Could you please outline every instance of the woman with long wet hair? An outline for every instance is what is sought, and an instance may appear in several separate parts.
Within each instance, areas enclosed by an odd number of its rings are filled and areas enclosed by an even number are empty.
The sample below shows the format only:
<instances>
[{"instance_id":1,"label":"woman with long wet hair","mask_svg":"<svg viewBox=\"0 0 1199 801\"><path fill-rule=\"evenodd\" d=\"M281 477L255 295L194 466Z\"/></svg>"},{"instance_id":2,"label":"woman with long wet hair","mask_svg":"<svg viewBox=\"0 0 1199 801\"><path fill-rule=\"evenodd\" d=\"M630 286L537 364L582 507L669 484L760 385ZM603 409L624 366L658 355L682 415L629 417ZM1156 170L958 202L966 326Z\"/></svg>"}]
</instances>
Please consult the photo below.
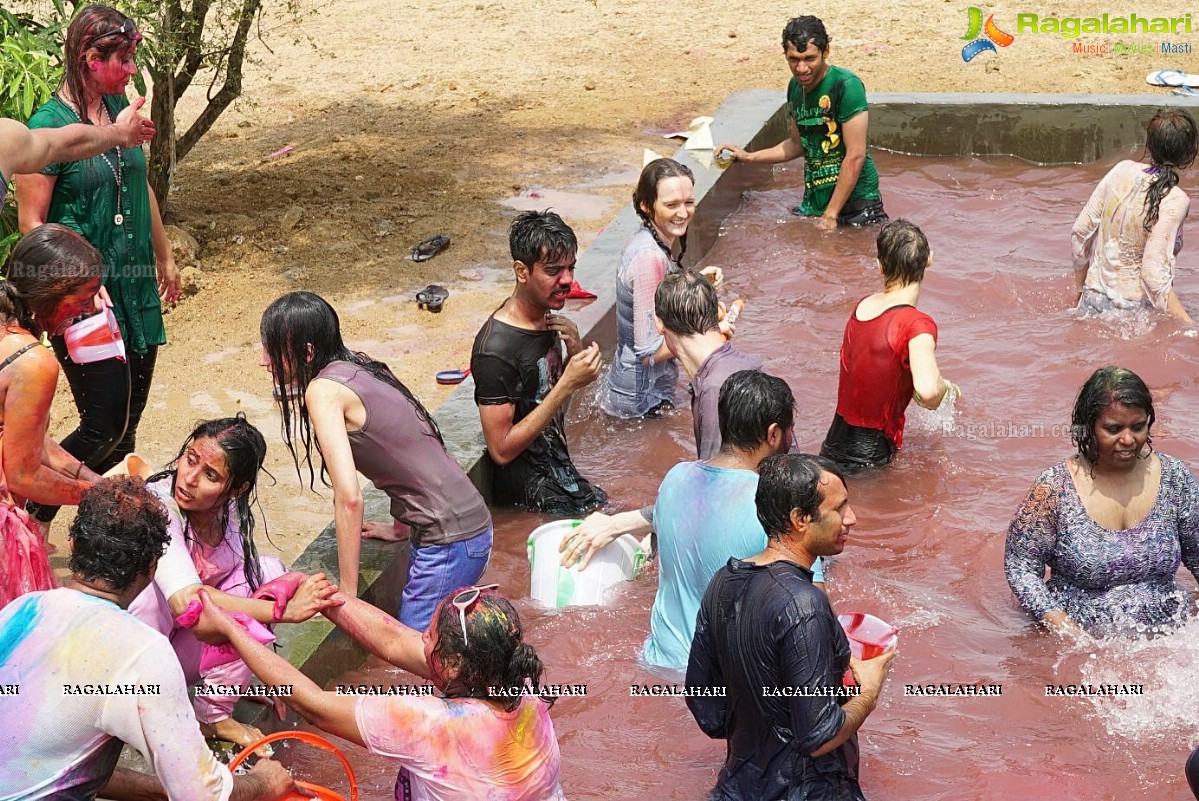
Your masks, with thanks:
<instances>
[{"instance_id":1,"label":"woman with long wet hair","mask_svg":"<svg viewBox=\"0 0 1199 801\"><path fill-rule=\"evenodd\" d=\"M23 234L46 222L60 223L76 231L99 251L104 267L104 286L125 343L126 359L113 358L77 365L69 357L61 336L51 340L70 387L80 416L78 427L61 442L64 449L102 474L135 450L136 432L149 395L158 348L166 342L161 303L179 299L180 281L156 199L148 184L145 156L141 148L117 146L90 159L52 163L38 173L16 176L19 222ZM130 78L137 73L136 54L142 37L133 20L114 8L90 4L80 10L68 28L64 45L65 72L61 87L29 120L30 129L59 128L80 123L101 127L115 125L130 104L125 94ZM30 510L42 531L48 531L58 507L40 504Z\"/></svg>"},{"instance_id":2,"label":"woman with long wet hair","mask_svg":"<svg viewBox=\"0 0 1199 801\"><path fill-rule=\"evenodd\" d=\"M216 693L216 688L244 687L251 677L248 669L239 659L208 665L211 654L204 654L205 646L177 619L197 597L201 586L209 589L220 604L269 625L278 622L301 622L312 616L325 602L316 599L317 586L328 586L321 578L287 572L277 557L259 554L255 540L257 484L266 456L266 443L260 431L242 415L202 422L191 432L174 460L164 470L148 478L147 485L168 510L170 544L155 573L154 583L134 600L128 611L170 638L188 680L210 689L197 693L193 704L204 734L246 746L262 737L262 732L231 718L237 695ZM303 584L305 590L278 605L258 597L261 587L277 587L287 583L293 592Z\"/></svg>"},{"instance_id":3,"label":"woman with long wet hair","mask_svg":"<svg viewBox=\"0 0 1199 801\"><path fill-rule=\"evenodd\" d=\"M1143 307L1165 311L1183 324L1194 324L1174 289L1175 260L1182 247L1182 224L1189 210L1189 196L1179 185L1181 171L1193 165L1199 148L1199 132L1190 113L1179 109L1160 109L1148 123L1145 148L1149 164L1126 160L1113 167L1096 188L1074 225L1071 239L1079 312L1094 312Z\"/></svg>"},{"instance_id":4,"label":"woman with long wet hair","mask_svg":"<svg viewBox=\"0 0 1199 801\"><path fill-rule=\"evenodd\" d=\"M1053 629L1075 633L1081 628L1101 635L1117 630L1160 628L1175 625L1187 617L1192 603L1174 581L1180 563L1199 579L1199 484L1183 461L1155 451L1150 431L1156 416L1150 391L1135 373L1115 366L1095 370L1080 391L1072 414L1072 436L1077 454L1041 474L1018 510L1008 530L1004 571L1017 600L1029 615Z\"/></svg>"},{"instance_id":5,"label":"woman with long wet hair","mask_svg":"<svg viewBox=\"0 0 1199 801\"><path fill-rule=\"evenodd\" d=\"M262 365L270 370L282 413L283 435L302 481L301 463L307 466L309 487L314 488L313 445L321 459L321 481L332 487L341 586L346 593L356 595L362 536L393 540L408 536L411 546L408 575L398 616L404 624L421 631L427 626L437 602L455 587L477 582L489 561L492 539L491 517L484 500L458 463L447 452L439 430L427 410L385 364L348 348L342 339L338 314L324 299L310 292L292 292L271 303L261 319ZM389 497L392 524L363 523L363 500L357 473L361 472Z\"/></svg>"}]
</instances>

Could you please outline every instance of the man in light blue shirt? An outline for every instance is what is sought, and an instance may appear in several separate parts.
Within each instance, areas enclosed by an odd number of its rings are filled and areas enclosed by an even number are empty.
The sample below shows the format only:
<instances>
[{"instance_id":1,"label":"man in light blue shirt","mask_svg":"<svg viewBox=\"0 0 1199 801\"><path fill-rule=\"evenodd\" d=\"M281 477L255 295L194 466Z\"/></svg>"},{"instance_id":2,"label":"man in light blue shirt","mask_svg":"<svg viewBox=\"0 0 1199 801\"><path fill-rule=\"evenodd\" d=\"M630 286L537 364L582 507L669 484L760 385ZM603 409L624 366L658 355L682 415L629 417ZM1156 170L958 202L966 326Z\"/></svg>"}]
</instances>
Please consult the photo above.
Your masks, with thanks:
<instances>
[{"instance_id":1,"label":"man in light blue shirt","mask_svg":"<svg viewBox=\"0 0 1199 801\"><path fill-rule=\"evenodd\" d=\"M686 668L701 598L712 577L732 557L745 558L764 550L767 536L757 517L755 498L758 480L757 466L765 457L789 450L794 413L794 397L784 380L753 370L732 373L720 389L718 408L722 448L711 460L679 463L667 475L660 486L653 517L660 560L659 586L651 612L651 629L642 654L648 664L682 671ZM823 582L819 561L813 566L816 582Z\"/></svg>"}]
</instances>

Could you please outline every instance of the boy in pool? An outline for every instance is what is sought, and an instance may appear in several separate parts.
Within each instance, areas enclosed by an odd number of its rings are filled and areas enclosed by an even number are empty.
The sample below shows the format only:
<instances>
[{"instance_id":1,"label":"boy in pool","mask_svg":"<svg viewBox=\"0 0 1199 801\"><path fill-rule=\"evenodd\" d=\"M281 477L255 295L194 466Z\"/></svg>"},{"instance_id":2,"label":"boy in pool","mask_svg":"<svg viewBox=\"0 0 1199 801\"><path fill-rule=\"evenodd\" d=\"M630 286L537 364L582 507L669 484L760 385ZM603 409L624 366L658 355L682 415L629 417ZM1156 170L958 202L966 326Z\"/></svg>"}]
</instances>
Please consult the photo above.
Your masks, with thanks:
<instances>
[{"instance_id":1,"label":"boy in pool","mask_svg":"<svg viewBox=\"0 0 1199 801\"><path fill-rule=\"evenodd\" d=\"M852 72L829 63L829 37L822 21L812 15L790 19L782 33L783 46L791 78L787 91L790 135L784 141L768 149L750 152L732 144L722 144L718 150L728 150L735 160L770 164L791 161L803 155L805 189L801 205L792 210L795 214L816 217L818 227L827 231L839 225L881 224L888 221L881 199L877 169L867 151L868 112L865 90L861 80Z\"/></svg>"}]
</instances>

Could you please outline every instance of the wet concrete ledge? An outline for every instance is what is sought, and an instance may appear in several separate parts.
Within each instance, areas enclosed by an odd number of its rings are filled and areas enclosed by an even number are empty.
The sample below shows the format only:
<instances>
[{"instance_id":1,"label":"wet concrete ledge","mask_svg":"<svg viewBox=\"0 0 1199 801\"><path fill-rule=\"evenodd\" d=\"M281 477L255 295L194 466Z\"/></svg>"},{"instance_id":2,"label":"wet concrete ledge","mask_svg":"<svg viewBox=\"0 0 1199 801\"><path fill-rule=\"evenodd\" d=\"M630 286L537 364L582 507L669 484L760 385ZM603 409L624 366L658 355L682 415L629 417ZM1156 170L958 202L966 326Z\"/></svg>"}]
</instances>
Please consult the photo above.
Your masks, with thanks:
<instances>
[{"instance_id":1,"label":"wet concrete ledge","mask_svg":"<svg viewBox=\"0 0 1199 801\"><path fill-rule=\"evenodd\" d=\"M908 94L870 94L870 146L905 153L946 157L1010 155L1036 163L1079 163L1097 160L1114 151L1131 149L1142 143L1147 120L1161 106L1178 106L1199 114L1199 98L1163 95ZM627 205L579 258L577 276L582 284L599 296L572 316L586 340L598 340L609 354L614 340L615 275L625 243L638 227L638 219ZM699 263L715 241L722 221L740 205L742 192L760 184L772 166L736 164L725 171L702 164L681 148L673 157L690 166L696 177L697 214L689 230L686 264ZM303 625L278 627L280 652L321 686L364 663L366 654L320 616ZM714 143L748 143L751 151L774 145L787 135L785 99L781 91L753 90L732 95L716 110L712 127ZM434 412L449 450L480 487L489 487L483 439L473 398L473 381L469 378ZM407 567L407 546L367 541L363 543L360 573L366 589L362 597L395 615ZM296 561L292 569L337 575L335 532L331 523ZM367 493L365 519L387 519L387 498L372 488ZM263 714L260 704L242 704L237 718L248 721Z\"/></svg>"}]
</instances>

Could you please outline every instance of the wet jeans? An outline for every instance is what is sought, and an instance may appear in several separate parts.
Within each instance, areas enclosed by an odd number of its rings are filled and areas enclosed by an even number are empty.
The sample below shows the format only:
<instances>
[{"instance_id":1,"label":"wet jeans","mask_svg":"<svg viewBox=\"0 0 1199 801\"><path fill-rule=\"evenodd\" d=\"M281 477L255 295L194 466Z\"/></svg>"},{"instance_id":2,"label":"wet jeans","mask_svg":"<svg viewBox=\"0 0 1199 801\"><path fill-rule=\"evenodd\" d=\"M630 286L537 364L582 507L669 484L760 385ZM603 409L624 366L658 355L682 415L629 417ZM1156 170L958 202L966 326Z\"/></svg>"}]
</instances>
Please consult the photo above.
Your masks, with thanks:
<instances>
[{"instance_id":1,"label":"wet jeans","mask_svg":"<svg viewBox=\"0 0 1199 801\"><path fill-rule=\"evenodd\" d=\"M424 631L428 626L438 603L455 589L477 584L488 564L492 545L493 531L490 525L485 531L473 537L446 545L413 545L410 550L408 576L402 595L398 617L401 623L418 631Z\"/></svg>"},{"instance_id":2,"label":"wet jeans","mask_svg":"<svg viewBox=\"0 0 1199 801\"><path fill-rule=\"evenodd\" d=\"M63 337L56 337L51 340L63 372L66 376L80 416L79 426L61 442L62 448L102 475L135 449L137 428L148 398L157 356L157 346L151 346L144 355L129 350L126 361L110 359L88 364L77 364L69 358ZM30 503L27 508L33 517L42 522L53 521L59 507Z\"/></svg>"}]
</instances>

